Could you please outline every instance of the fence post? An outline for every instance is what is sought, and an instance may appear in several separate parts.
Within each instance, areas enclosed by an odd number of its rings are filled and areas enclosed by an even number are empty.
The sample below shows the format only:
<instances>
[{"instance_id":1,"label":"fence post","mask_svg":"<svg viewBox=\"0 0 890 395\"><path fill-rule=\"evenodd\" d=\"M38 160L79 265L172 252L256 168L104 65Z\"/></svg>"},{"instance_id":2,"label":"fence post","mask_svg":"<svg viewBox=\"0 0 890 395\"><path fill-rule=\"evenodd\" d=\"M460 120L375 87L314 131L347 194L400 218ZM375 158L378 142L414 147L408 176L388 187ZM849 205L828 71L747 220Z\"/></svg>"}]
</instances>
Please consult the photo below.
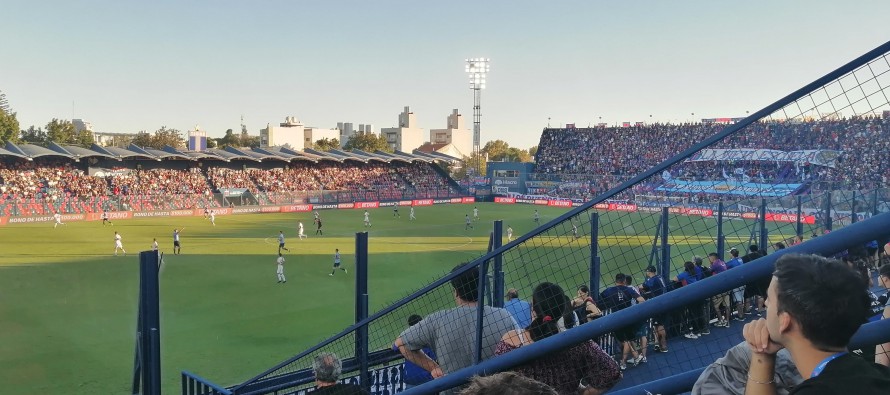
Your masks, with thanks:
<instances>
[{"instance_id":1,"label":"fence post","mask_svg":"<svg viewBox=\"0 0 890 395\"><path fill-rule=\"evenodd\" d=\"M485 304L484 300L486 279L487 278L488 260L483 260L478 267L478 295L476 303L477 305L477 314L476 333L474 353L474 363L477 364L481 362L482 354L483 320Z\"/></svg>"},{"instance_id":2,"label":"fence post","mask_svg":"<svg viewBox=\"0 0 890 395\"><path fill-rule=\"evenodd\" d=\"M591 291L590 295L599 295L600 282L601 276L601 261L598 252L598 243L599 213L593 211L590 216L591 240L590 248L591 254L589 272L589 288Z\"/></svg>"},{"instance_id":3,"label":"fence post","mask_svg":"<svg viewBox=\"0 0 890 395\"><path fill-rule=\"evenodd\" d=\"M493 272L494 276L493 295L491 305L495 307L504 307L504 298L505 284L502 263L503 265L503 259L502 254L497 254L494 258L494 263ZM494 223L494 229L493 248L496 250L502 246L503 230L503 220L496 220Z\"/></svg>"},{"instance_id":4,"label":"fence post","mask_svg":"<svg viewBox=\"0 0 890 395\"><path fill-rule=\"evenodd\" d=\"M158 251L144 251L139 253L140 271L139 306L138 329L137 337L139 365L136 369L141 369L142 395L161 395L160 325L159 302L159 284L158 273L160 262Z\"/></svg>"},{"instance_id":5,"label":"fence post","mask_svg":"<svg viewBox=\"0 0 890 395\"><path fill-rule=\"evenodd\" d=\"M355 242L356 260L356 277L355 322L357 323L367 318L369 313L368 284L368 232L360 232L356 234ZM362 325L356 329L355 344L355 357L358 359L360 376L359 385L367 391L370 391L371 381L369 370L368 350L369 344L368 325Z\"/></svg>"},{"instance_id":6,"label":"fence post","mask_svg":"<svg viewBox=\"0 0 890 395\"><path fill-rule=\"evenodd\" d=\"M825 193L824 216L824 230L831 231L833 226L832 209L832 194L830 190Z\"/></svg>"},{"instance_id":7,"label":"fence post","mask_svg":"<svg viewBox=\"0 0 890 395\"><path fill-rule=\"evenodd\" d=\"M797 199L796 216L796 235L803 235L803 231L802 210L802 196L798 194Z\"/></svg>"},{"instance_id":8,"label":"fence post","mask_svg":"<svg viewBox=\"0 0 890 395\"><path fill-rule=\"evenodd\" d=\"M760 236L758 241L761 251L767 251L768 237L768 231L766 223L767 203L765 198L761 198L760 213L759 218L760 232Z\"/></svg>"},{"instance_id":9,"label":"fence post","mask_svg":"<svg viewBox=\"0 0 890 395\"><path fill-rule=\"evenodd\" d=\"M857 214L856 210L857 206L857 195L856 190L853 190L852 193L851 215L851 224L857 222Z\"/></svg>"},{"instance_id":10,"label":"fence post","mask_svg":"<svg viewBox=\"0 0 890 395\"><path fill-rule=\"evenodd\" d=\"M671 255L669 241L669 208L663 206L661 216L661 227L660 231L661 237L661 260L659 269L663 278L667 282L671 281L670 280L671 262L670 264Z\"/></svg>"},{"instance_id":11,"label":"fence post","mask_svg":"<svg viewBox=\"0 0 890 395\"><path fill-rule=\"evenodd\" d=\"M872 216L878 215L878 202L879 188L875 188L872 198Z\"/></svg>"},{"instance_id":12,"label":"fence post","mask_svg":"<svg viewBox=\"0 0 890 395\"><path fill-rule=\"evenodd\" d=\"M722 200L718 203L717 224L717 252L719 259L724 260L725 246L725 237L723 227L723 222L724 204Z\"/></svg>"}]
</instances>

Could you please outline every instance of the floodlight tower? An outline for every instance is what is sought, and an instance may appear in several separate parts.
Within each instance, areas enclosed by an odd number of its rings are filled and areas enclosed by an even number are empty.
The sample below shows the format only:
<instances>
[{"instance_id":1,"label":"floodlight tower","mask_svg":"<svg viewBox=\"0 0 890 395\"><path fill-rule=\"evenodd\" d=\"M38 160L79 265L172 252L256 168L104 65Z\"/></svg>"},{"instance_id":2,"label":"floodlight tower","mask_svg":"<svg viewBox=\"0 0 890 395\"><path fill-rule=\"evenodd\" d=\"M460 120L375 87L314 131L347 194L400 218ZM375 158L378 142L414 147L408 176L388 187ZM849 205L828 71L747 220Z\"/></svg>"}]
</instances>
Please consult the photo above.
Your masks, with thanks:
<instances>
[{"instance_id":1,"label":"floodlight tower","mask_svg":"<svg viewBox=\"0 0 890 395\"><path fill-rule=\"evenodd\" d=\"M490 59L486 58L471 58L466 60L465 71L469 74L470 88L474 92L473 123L474 121L473 140L473 153L476 161L474 170L478 173L481 168L480 128L481 122L481 90L485 89L486 81L486 75L489 70L489 65Z\"/></svg>"}]
</instances>

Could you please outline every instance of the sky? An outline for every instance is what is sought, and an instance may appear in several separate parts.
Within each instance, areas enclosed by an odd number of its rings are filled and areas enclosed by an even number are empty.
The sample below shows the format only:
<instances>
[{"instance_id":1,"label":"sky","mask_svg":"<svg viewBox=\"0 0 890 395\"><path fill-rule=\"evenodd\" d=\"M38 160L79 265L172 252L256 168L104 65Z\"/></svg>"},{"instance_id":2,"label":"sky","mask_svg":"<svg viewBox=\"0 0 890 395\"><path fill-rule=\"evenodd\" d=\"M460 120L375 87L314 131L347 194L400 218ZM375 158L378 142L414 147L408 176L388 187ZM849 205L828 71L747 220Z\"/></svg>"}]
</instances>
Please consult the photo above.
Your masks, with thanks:
<instances>
[{"instance_id":1,"label":"sky","mask_svg":"<svg viewBox=\"0 0 890 395\"><path fill-rule=\"evenodd\" d=\"M44 125L53 118L90 120L97 132L153 131L163 126L186 130L199 126L215 138L229 129L239 130L242 115L251 135L292 115L311 127L334 128L338 122L372 123L376 130L397 125L402 108L409 105L422 129L443 128L452 109L459 109L471 129L473 98L464 69L465 57L490 57L492 66L482 96L482 143L499 138L520 149L537 145L543 127L574 123L578 126L644 121L680 122L693 119L743 116L747 110L753 112L890 39L890 0L615 1L421 1L397 0L357 1L59 1L5 0L1 7L0 86L23 127Z\"/></svg>"}]
</instances>

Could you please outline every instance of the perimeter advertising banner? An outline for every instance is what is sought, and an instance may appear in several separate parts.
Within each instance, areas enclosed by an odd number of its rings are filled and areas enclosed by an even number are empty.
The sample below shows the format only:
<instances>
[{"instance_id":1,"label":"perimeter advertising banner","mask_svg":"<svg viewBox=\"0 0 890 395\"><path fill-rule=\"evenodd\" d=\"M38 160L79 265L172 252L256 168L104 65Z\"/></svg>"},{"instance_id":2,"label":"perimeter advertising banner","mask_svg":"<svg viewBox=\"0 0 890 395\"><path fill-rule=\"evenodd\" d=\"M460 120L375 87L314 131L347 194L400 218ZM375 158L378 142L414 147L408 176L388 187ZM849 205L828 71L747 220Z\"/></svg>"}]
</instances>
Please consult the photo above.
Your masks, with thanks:
<instances>
[{"instance_id":1,"label":"perimeter advertising banner","mask_svg":"<svg viewBox=\"0 0 890 395\"><path fill-rule=\"evenodd\" d=\"M413 206L430 206L434 204L434 203L433 199L420 199L418 200L414 200L412 203Z\"/></svg>"},{"instance_id":2,"label":"perimeter advertising banner","mask_svg":"<svg viewBox=\"0 0 890 395\"><path fill-rule=\"evenodd\" d=\"M297 204L291 205L282 206L280 211L285 213L292 212L307 212L312 211L313 205L309 204Z\"/></svg>"},{"instance_id":3,"label":"perimeter advertising banner","mask_svg":"<svg viewBox=\"0 0 890 395\"><path fill-rule=\"evenodd\" d=\"M515 204L516 202L516 198L510 197L495 197L494 200L495 203L508 204Z\"/></svg>"}]
</instances>

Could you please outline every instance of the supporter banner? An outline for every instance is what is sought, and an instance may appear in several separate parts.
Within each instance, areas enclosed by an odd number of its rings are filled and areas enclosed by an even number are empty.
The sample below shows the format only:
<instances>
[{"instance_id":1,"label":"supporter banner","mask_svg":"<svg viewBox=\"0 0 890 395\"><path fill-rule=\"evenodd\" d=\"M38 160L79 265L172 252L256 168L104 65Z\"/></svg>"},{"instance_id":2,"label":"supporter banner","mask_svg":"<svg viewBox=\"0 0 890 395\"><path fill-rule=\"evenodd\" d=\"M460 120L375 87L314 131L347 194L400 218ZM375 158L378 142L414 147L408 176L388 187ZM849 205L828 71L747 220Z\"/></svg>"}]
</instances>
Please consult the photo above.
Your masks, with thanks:
<instances>
[{"instance_id":1,"label":"supporter banner","mask_svg":"<svg viewBox=\"0 0 890 395\"><path fill-rule=\"evenodd\" d=\"M549 206L556 207L572 207L572 202L569 200L550 200L547 205Z\"/></svg>"},{"instance_id":2,"label":"supporter banner","mask_svg":"<svg viewBox=\"0 0 890 395\"><path fill-rule=\"evenodd\" d=\"M462 197L461 199L461 203L466 204L474 203L476 202L475 197Z\"/></svg>"},{"instance_id":3,"label":"supporter banner","mask_svg":"<svg viewBox=\"0 0 890 395\"><path fill-rule=\"evenodd\" d=\"M510 204L515 204L516 202L516 198L506 197L495 197L494 201L495 203Z\"/></svg>"},{"instance_id":4,"label":"supporter banner","mask_svg":"<svg viewBox=\"0 0 890 395\"><path fill-rule=\"evenodd\" d=\"M422 199L418 200L414 200L412 203L413 206L429 206L433 205L433 200L431 199Z\"/></svg>"},{"instance_id":5,"label":"supporter banner","mask_svg":"<svg viewBox=\"0 0 890 395\"><path fill-rule=\"evenodd\" d=\"M282 212L281 207L277 206L261 206L260 208L260 212L263 213L273 213Z\"/></svg>"},{"instance_id":6,"label":"supporter banner","mask_svg":"<svg viewBox=\"0 0 890 395\"><path fill-rule=\"evenodd\" d=\"M773 197L778 197L790 195L802 186L802 184L777 184L749 183L734 181L689 181L671 180L656 188L657 191L677 192L686 193L707 193L731 195L741 195L746 196L753 195Z\"/></svg>"},{"instance_id":7,"label":"supporter banner","mask_svg":"<svg viewBox=\"0 0 890 395\"><path fill-rule=\"evenodd\" d=\"M112 169L97 167L90 167L88 170L88 175L96 177L101 177L120 176L129 174L133 170L129 169Z\"/></svg>"},{"instance_id":8,"label":"supporter banner","mask_svg":"<svg viewBox=\"0 0 890 395\"><path fill-rule=\"evenodd\" d=\"M281 206L280 209L281 212L289 213L290 212L309 212L313 210L313 205L309 204L297 204L295 205L289 205Z\"/></svg>"},{"instance_id":9,"label":"supporter banner","mask_svg":"<svg viewBox=\"0 0 890 395\"><path fill-rule=\"evenodd\" d=\"M830 150L810 150L786 151L763 149L703 149L686 160L690 162L701 161L763 161L807 163L835 168L837 159L842 153L842 151Z\"/></svg>"},{"instance_id":10,"label":"supporter banner","mask_svg":"<svg viewBox=\"0 0 890 395\"><path fill-rule=\"evenodd\" d=\"M240 196L246 193L249 190L246 188L219 188L220 191L224 197L235 197Z\"/></svg>"},{"instance_id":11,"label":"supporter banner","mask_svg":"<svg viewBox=\"0 0 890 395\"><path fill-rule=\"evenodd\" d=\"M111 212L106 212L108 216L109 220L131 219L133 216L133 211L113 211ZM101 220L102 213L89 213L85 216L87 221L97 221Z\"/></svg>"},{"instance_id":12,"label":"supporter banner","mask_svg":"<svg viewBox=\"0 0 890 395\"><path fill-rule=\"evenodd\" d=\"M766 221L778 222L795 223L798 221L798 216L794 214L768 213L766 215ZM816 220L814 215L805 215L800 217L801 222L805 224L815 224Z\"/></svg>"}]
</instances>

